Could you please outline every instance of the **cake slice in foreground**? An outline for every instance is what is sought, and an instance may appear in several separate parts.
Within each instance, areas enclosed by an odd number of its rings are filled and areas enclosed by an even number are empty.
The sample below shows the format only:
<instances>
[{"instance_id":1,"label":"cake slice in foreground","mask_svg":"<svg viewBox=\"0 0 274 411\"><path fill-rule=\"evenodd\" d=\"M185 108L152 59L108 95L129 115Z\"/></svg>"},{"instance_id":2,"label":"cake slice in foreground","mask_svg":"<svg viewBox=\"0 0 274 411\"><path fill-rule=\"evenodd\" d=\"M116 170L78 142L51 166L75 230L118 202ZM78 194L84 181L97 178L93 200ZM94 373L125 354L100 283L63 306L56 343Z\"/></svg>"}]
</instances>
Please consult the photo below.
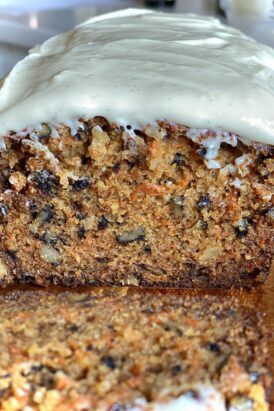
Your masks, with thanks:
<instances>
[{"instance_id":1,"label":"cake slice in foreground","mask_svg":"<svg viewBox=\"0 0 274 411\"><path fill-rule=\"evenodd\" d=\"M274 51L214 19L190 15L155 13L143 10L126 10L90 19L70 32L50 39L34 50L12 70L0 89L0 285L18 282L45 285L53 283L73 286L82 284L103 285L127 285L161 287L249 287L264 282L269 273L274 247L274 125L273 118L274 96Z\"/></svg>"},{"instance_id":2,"label":"cake slice in foreground","mask_svg":"<svg viewBox=\"0 0 274 411\"><path fill-rule=\"evenodd\" d=\"M267 394L270 383L268 364L267 340L261 316L257 310L243 305L235 298L194 295L141 292L124 289L98 289L82 293L66 292L51 293L42 291L10 292L0 297L0 406L3 411L23 410L71 411L167 411L171 410L196 411L268 411Z\"/></svg>"}]
</instances>

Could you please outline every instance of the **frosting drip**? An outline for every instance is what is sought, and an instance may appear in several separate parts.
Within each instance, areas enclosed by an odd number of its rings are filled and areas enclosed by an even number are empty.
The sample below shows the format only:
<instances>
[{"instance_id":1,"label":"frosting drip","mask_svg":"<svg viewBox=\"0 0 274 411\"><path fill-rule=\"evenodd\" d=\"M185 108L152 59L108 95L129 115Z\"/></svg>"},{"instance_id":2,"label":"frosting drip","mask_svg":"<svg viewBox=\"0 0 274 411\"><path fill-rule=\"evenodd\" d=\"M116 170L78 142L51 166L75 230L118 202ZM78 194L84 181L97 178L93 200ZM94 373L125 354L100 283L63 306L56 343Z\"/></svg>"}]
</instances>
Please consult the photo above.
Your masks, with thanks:
<instances>
[{"instance_id":1,"label":"frosting drip","mask_svg":"<svg viewBox=\"0 0 274 411\"><path fill-rule=\"evenodd\" d=\"M80 117L103 116L122 125L130 124L137 128L160 118L192 127L210 130L225 130L240 135L245 142L255 141L265 144L274 144L274 50L258 43L232 28L222 25L218 20L190 15L176 15L152 12L145 10L125 10L90 19L69 32L50 39L40 46L33 49L27 57L17 64L5 80L0 92L0 133L4 134L9 130L19 131L27 127L35 128L44 121L54 125L76 121Z\"/></svg>"}]
</instances>

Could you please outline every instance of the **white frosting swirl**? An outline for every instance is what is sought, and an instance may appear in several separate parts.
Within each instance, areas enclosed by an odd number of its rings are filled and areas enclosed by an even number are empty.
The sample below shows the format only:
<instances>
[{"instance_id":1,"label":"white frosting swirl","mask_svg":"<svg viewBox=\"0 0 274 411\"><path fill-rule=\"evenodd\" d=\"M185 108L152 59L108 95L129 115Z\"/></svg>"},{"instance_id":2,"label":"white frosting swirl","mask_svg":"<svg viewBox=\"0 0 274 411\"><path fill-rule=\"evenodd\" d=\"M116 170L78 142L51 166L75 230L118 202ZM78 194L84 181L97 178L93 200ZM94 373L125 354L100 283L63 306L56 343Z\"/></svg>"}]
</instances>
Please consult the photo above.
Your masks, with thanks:
<instances>
[{"instance_id":1,"label":"white frosting swirl","mask_svg":"<svg viewBox=\"0 0 274 411\"><path fill-rule=\"evenodd\" d=\"M162 119L198 128L227 130L241 136L246 142L255 141L267 144L274 144L274 50L258 43L234 29L224 26L217 19L186 15L156 13L145 10L126 10L90 19L70 32L54 37L32 50L28 56L17 64L5 80L0 92L0 133L3 134L9 130L19 131L27 127L34 128L44 121L54 125L71 122L82 116L89 117L99 115L121 124L137 127Z\"/></svg>"}]
</instances>

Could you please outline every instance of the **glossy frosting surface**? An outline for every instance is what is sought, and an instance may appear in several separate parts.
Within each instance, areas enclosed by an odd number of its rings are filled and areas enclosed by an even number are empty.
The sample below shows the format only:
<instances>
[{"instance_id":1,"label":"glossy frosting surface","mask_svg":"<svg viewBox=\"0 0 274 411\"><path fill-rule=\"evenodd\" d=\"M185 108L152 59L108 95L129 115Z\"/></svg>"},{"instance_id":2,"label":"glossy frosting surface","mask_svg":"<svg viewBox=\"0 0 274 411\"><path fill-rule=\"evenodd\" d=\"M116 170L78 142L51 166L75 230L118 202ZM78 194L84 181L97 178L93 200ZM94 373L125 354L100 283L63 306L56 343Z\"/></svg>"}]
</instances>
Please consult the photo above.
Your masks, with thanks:
<instances>
[{"instance_id":1,"label":"glossy frosting surface","mask_svg":"<svg viewBox=\"0 0 274 411\"><path fill-rule=\"evenodd\" d=\"M217 19L186 15L165 14L131 9L93 18L69 32L50 39L30 52L28 56L16 65L5 81L0 91L0 133L3 134L9 130L19 131L27 127L34 128L44 121L53 125L74 123L79 117L103 116L120 124L138 127L162 119L198 128L227 130L237 134L245 141L255 141L267 144L274 144L274 50L258 43L234 29L223 25Z\"/></svg>"}]
</instances>

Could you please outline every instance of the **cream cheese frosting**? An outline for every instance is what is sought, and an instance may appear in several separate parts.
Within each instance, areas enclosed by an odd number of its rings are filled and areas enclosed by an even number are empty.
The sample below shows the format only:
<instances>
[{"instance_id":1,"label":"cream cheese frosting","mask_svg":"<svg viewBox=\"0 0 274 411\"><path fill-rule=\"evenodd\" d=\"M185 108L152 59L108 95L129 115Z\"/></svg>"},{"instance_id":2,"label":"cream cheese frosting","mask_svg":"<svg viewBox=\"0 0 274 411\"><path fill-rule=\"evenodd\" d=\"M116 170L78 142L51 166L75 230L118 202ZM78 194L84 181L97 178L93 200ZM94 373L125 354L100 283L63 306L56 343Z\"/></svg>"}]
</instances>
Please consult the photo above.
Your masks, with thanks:
<instances>
[{"instance_id":1,"label":"cream cheese frosting","mask_svg":"<svg viewBox=\"0 0 274 411\"><path fill-rule=\"evenodd\" d=\"M274 144L274 50L255 41L235 29L222 25L218 19L187 15L158 13L140 9L129 9L89 19L69 32L52 38L32 50L28 56L18 63L4 81L0 93L0 135L12 130L18 132L26 128L35 129L43 122L53 125L74 123L81 117L103 116L121 125L129 124L136 128L161 119L199 129L213 130L226 130L240 136L247 143L254 141L265 144Z\"/></svg>"},{"instance_id":2,"label":"cream cheese frosting","mask_svg":"<svg viewBox=\"0 0 274 411\"><path fill-rule=\"evenodd\" d=\"M196 398L186 394L182 395L178 398L165 404L157 405L154 407L153 411L208 411L225 411L226 408L224 399L222 395L216 391L213 387L201 386L199 389L199 394L198 398Z\"/></svg>"},{"instance_id":3,"label":"cream cheese frosting","mask_svg":"<svg viewBox=\"0 0 274 411\"><path fill-rule=\"evenodd\" d=\"M216 390L213 386L209 385L204 385L202 384L197 386L197 390L195 389L197 395L195 397L192 392L185 393L181 395L177 398L171 399L164 403L149 403L143 398L139 398L135 400L133 407L129 407L129 411L226 411L225 400L222 394Z\"/></svg>"}]
</instances>

